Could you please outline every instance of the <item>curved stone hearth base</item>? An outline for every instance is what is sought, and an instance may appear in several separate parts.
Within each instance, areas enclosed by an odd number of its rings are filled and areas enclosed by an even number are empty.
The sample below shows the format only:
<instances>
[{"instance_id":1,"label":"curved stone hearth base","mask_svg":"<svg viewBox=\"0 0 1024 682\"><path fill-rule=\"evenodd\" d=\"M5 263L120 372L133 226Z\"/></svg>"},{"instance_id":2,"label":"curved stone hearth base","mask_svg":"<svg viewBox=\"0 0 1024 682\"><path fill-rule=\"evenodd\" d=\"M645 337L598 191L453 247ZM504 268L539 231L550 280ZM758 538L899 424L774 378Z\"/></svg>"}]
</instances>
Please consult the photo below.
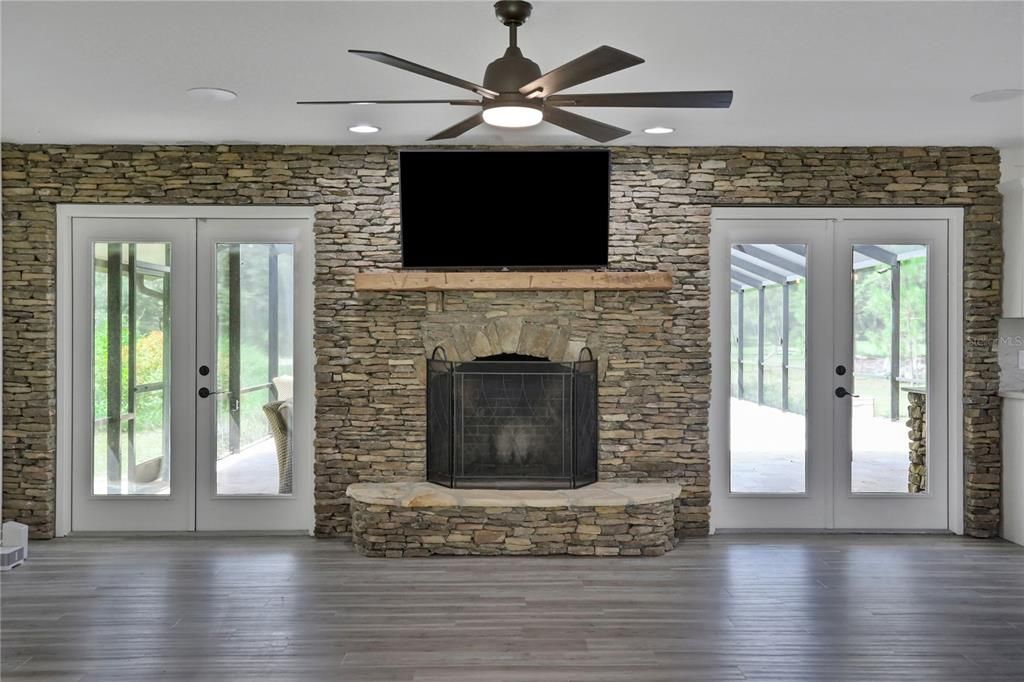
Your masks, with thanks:
<instances>
[{"instance_id":1,"label":"curved stone hearth base","mask_svg":"<svg viewBox=\"0 0 1024 682\"><path fill-rule=\"evenodd\" d=\"M429 483L355 483L346 490L351 499L353 542L359 553L376 557L406 557L440 555L548 555L565 554L585 556L660 556L674 546L674 501L680 494L680 485L661 483L639 484L601 482L575 490L504 490L450 489Z\"/></svg>"}]
</instances>

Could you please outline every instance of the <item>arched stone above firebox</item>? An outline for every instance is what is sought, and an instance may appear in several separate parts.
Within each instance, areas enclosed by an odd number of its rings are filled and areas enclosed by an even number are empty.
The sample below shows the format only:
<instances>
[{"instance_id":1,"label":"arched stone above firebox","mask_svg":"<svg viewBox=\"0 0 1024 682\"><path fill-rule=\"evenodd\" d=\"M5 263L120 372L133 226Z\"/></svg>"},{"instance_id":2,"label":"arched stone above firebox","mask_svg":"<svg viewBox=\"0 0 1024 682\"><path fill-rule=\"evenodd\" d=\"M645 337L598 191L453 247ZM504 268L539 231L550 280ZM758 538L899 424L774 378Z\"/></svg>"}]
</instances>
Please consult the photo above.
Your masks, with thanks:
<instances>
[{"instance_id":1,"label":"arched stone above firebox","mask_svg":"<svg viewBox=\"0 0 1024 682\"><path fill-rule=\"evenodd\" d=\"M566 321L551 319L540 320L526 317L507 316L473 322L450 324L424 324L423 331L424 358L431 355L436 347L441 347L449 361L463 362L500 354L515 354L533 356L557 362L577 361L583 348L588 347L598 361L599 379L603 379L607 368L607 358L604 352L602 340L598 334L574 331ZM421 360L417 365L417 373L421 382L425 382L425 361Z\"/></svg>"}]
</instances>

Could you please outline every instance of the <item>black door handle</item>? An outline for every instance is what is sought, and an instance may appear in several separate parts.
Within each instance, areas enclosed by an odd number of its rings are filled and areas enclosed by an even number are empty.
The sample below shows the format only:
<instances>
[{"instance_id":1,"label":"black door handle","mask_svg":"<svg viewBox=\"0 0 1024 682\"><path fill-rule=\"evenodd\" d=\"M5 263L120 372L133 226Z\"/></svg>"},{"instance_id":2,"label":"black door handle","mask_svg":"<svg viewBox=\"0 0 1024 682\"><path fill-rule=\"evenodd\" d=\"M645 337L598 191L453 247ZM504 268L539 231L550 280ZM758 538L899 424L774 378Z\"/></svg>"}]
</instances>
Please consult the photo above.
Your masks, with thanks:
<instances>
[{"instance_id":1,"label":"black door handle","mask_svg":"<svg viewBox=\"0 0 1024 682\"><path fill-rule=\"evenodd\" d=\"M198 396L201 398L206 398L212 395L216 395L224 392L222 391L210 391L207 387L203 387L198 390Z\"/></svg>"},{"instance_id":2,"label":"black door handle","mask_svg":"<svg viewBox=\"0 0 1024 682\"><path fill-rule=\"evenodd\" d=\"M859 395L850 393L846 388L842 387L837 387L835 390L835 396L840 398L849 397L860 397Z\"/></svg>"}]
</instances>

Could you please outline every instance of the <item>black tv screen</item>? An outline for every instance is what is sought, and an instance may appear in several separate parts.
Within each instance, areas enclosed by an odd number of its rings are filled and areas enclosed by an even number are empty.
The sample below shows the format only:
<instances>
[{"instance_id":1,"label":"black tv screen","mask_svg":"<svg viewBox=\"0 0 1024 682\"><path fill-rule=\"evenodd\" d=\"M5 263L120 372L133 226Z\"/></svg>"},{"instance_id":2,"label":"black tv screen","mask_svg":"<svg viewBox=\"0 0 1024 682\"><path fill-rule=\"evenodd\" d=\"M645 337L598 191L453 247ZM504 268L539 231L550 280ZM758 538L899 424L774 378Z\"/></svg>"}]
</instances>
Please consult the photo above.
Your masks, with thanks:
<instances>
[{"instance_id":1,"label":"black tv screen","mask_svg":"<svg viewBox=\"0 0 1024 682\"><path fill-rule=\"evenodd\" d=\"M607 266L610 186L610 154L607 150L539 151L400 151L400 188L403 267L430 269L456 268L509 269L602 267Z\"/></svg>"}]
</instances>

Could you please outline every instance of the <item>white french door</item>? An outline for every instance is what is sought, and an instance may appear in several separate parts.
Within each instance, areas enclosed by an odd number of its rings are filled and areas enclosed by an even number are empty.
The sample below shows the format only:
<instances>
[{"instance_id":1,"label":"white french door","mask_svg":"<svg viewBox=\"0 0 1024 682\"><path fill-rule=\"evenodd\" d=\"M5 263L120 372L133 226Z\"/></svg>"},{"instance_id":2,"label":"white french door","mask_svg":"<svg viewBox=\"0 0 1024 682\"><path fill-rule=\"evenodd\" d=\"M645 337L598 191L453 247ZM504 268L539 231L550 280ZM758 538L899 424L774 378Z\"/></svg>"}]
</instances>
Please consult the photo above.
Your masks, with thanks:
<instances>
[{"instance_id":1,"label":"white french door","mask_svg":"<svg viewBox=\"0 0 1024 682\"><path fill-rule=\"evenodd\" d=\"M66 225L70 254L70 325L71 380L59 402L71 405L70 440L70 531L310 531L312 526L312 221L302 218L120 217L114 207L78 208L97 217L71 216ZM127 208L141 213L186 213L185 209Z\"/></svg>"},{"instance_id":2,"label":"white french door","mask_svg":"<svg viewBox=\"0 0 1024 682\"><path fill-rule=\"evenodd\" d=\"M178 368L194 368L195 344L194 313L195 299L195 220L182 219L146 219L119 221L102 218L75 218L73 228L72 299L72 465L73 529L86 531L187 530L195 528L195 388L192 373Z\"/></svg>"},{"instance_id":3,"label":"white french door","mask_svg":"<svg viewBox=\"0 0 1024 682\"><path fill-rule=\"evenodd\" d=\"M943 220L880 220L858 219L837 221L834 228L835 301L833 350L835 367L845 366L848 372L834 376L833 418L836 460L833 523L836 528L865 529L883 528L921 530L947 528L949 395L948 388L948 222Z\"/></svg>"},{"instance_id":4,"label":"white french door","mask_svg":"<svg viewBox=\"0 0 1024 682\"><path fill-rule=\"evenodd\" d=\"M949 460L959 451L951 441L950 337L959 327L950 316L950 289L959 285L949 277L949 244L957 219L947 211L900 209L726 209L715 212L712 230L712 522L715 528L870 529L930 530L951 528Z\"/></svg>"},{"instance_id":5,"label":"white french door","mask_svg":"<svg viewBox=\"0 0 1024 682\"><path fill-rule=\"evenodd\" d=\"M299 343L295 329L311 330L311 232L307 222L272 219L200 219L198 223L197 318L197 441L201 455L196 476L196 513L198 530L289 530L309 528L312 511L312 383L308 373L298 369L313 367L310 343Z\"/></svg>"}]
</instances>

